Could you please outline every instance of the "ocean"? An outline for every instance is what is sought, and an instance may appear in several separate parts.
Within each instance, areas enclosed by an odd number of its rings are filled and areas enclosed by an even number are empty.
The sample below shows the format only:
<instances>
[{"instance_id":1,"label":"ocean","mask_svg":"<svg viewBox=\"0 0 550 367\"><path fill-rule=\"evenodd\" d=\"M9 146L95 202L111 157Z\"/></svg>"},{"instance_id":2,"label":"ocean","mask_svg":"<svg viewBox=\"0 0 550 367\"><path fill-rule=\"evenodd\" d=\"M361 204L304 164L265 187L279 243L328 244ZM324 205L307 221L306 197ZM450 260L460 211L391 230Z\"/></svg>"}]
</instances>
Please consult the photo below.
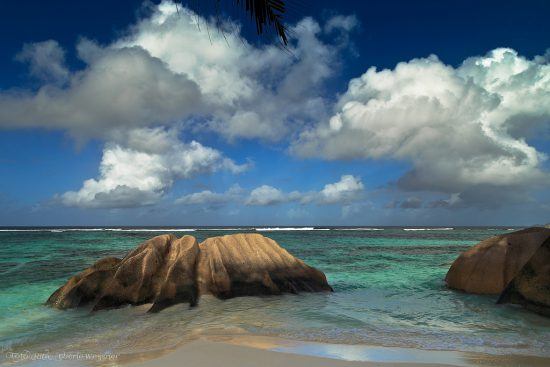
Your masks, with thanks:
<instances>
[{"instance_id":1,"label":"ocean","mask_svg":"<svg viewBox=\"0 0 550 367\"><path fill-rule=\"evenodd\" d=\"M550 357L550 320L512 305L495 305L495 297L469 295L447 289L443 280L451 263L460 253L481 240L497 234L510 232L516 228L406 228L399 227L361 228L242 228L30 228L14 230L0 229L0 348L5 351L108 353L126 355L162 350L203 335L256 335L280 337L285 339L340 344L419 348L428 350L478 352L499 355L517 354L531 356ZM208 237L247 231L257 231L272 238L294 255L324 272L334 289L332 293L237 298L223 301L204 296L197 307L191 308L186 304L175 305L157 314L147 314L144 307L129 307L92 313L85 309L59 311L43 305L48 297L71 276L105 256L123 256L143 241L158 234L194 235L199 242ZM9 363L2 353L0 363Z\"/></svg>"}]
</instances>

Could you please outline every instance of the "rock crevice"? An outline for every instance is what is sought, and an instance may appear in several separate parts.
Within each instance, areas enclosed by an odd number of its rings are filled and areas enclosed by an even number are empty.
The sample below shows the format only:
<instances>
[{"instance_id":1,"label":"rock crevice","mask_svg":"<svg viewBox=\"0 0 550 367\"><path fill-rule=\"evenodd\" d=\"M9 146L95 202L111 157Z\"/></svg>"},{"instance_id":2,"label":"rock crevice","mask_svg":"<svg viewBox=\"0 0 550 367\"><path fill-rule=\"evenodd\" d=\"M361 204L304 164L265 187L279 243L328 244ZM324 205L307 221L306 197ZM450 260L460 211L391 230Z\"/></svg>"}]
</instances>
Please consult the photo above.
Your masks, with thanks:
<instances>
[{"instance_id":1,"label":"rock crevice","mask_svg":"<svg viewBox=\"0 0 550 367\"><path fill-rule=\"evenodd\" d=\"M545 240L550 237L550 229L538 227L533 227L503 235L495 236L483 241L464 252L454 261L445 278L448 287L470 293L499 295L530 259Z\"/></svg>"}]
</instances>

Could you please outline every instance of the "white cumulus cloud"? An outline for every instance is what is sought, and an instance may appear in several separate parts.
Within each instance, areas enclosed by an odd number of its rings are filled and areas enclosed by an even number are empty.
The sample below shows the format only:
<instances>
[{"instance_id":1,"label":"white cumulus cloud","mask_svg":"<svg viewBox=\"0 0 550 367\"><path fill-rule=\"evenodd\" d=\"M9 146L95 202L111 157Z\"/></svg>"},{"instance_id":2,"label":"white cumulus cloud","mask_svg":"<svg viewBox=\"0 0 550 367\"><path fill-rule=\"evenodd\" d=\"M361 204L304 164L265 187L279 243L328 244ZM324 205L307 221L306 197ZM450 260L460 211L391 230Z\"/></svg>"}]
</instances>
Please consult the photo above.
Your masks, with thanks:
<instances>
[{"instance_id":1,"label":"white cumulus cloud","mask_svg":"<svg viewBox=\"0 0 550 367\"><path fill-rule=\"evenodd\" d=\"M229 139L244 138L279 139L293 132L296 127L326 117L327 103L322 96L322 85L333 73L341 43L330 45L321 40L322 32L320 24L308 17L291 27L291 37L288 53L272 45L255 47L240 37L239 24L230 22L221 25L225 33L208 31L218 29L214 21L205 19L185 8L176 11L175 2L164 1L152 8L152 14L138 21L123 36L106 45L99 45L84 39L77 44L78 57L86 64L82 70L69 71L64 64L64 51L55 40L25 45L17 59L29 63L31 73L45 81L37 90L0 90L0 128L38 127L68 130L74 136L82 138L96 137L108 138L112 130L164 125L168 127L186 122L183 126L189 130L210 129ZM346 33L354 27L354 22L344 17L329 20L330 28ZM201 119L191 119L192 115Z\"/></svg>"},{"instance_id":2,"label":"white cumulus cloud","mask_svg":"<svg viewBox=\"0 0 550 367\"><path fill-rule=\"evenodd\" d=\"M128 139L123 146L119 143L110 143L105 147L100 165L98 179L87 179L79 191L70 191L60 195L61 202L68 206L99 208L110 208L131 207L154 204L160 200L165 193L173 184L175 180L188 178L200 174L214 172L220 170L227 170L234 173L239 173L246 169L248 165L239 165L223 156L221 152L212 148L206 147L195 141L184 143L179 140L175 131L167 131L158 129L143 129L131 131Z\"/></svg>"},{"instance_id":3,"label":"white cumulus cloud","mask_svg":"<svg viewBox=\"0 0 550 367\"><path fill-rule=\"evenodd\" d=\"M548 129L550 119L550 64L540 58L530 60L518 55L515 50L502 48L493 50L484 56L468 58L457 68L442 63L436 56L399 63L393 70L378 70L372 67L360 77L350 81L348 89L340 98L331 118L304 132L291 148L294 153L303 156L320 156L330 159L362 158L367 159L390 158L410 162L412 169L398 180L401 189L434 191L458 195L476 187L526 187L539 184L549 177L540 166L547 157L526 142L531 129Z\"/></svg>"},{"instance_id":4,"label":"white cumulus cloud","mask_svg":"<svg viewBox=\"0 0 550 367\"><path fill-rule=\"evenodd\" d=\"M319 197L319 201L327 204L347 202L351 202L355 200L363 193L364 187L360 179L351 175L343 175L339 181L335 183L325 185L325 187L320 192Z\"/></svg>"},{"instance_id":5,"label":"white cumulus cloud","mask_svg":"<svg viewBox=\"0 0 550 367\"><path fill-rule=\"evenodd\" d=\"M212 192L211 190L204 190L196 193L188 194L176 199L175 203L183 205L206 205L216 207L236 200L240 198L244 190L237 184L235 184L223 193Z\"/></svg>"},{"instance_id":6,"label":"white cumulus cloud","mask_svg":"<svg viewBox=\"0 0 550 367\"><path fill-rule=\"evenodd\" d=\"M322 83L333 74L338 48L320 40L321 26L309 17L290 27L291 43L287 54L274 46L255 47L238 38L238 24L228 23L221 26L226 32L225 37L216 32L207 33L205 26L216 29L215 25L206 21L185 8L178 13L173 3L163 2L153 16L140 22L130 36L116 43L117 47L138 46L148 51L151 55L164 61L173 72L185 74L199 85L209 112L207 126L230 139L241 138L258 138L274 140L284 137L298 125L324 117L326 103L321 96ZM331 27L348 33L354 25L349 22L335 22ZM202 32L197 24L202 23Z\"/></svg>"},{"instance_id":7,"label":"white cumulus cloud","mask_svg":"<svg viewBox=\"0 0 550 367\"><path fill-rule=\"evenodd\" d=\"M361 199L364 193L364 186L360 178L350 175L343 175L338 182L325 185L323 189L317 192L304 192L294 191L286 193L274 187L267 185L263 185L251 191L251 192L245 203L248 205L256 205L261 206L272 205L289 202L297 202L303 204L308 204L312 203L319 204L347 204Z\"/></svg>"},{"instance_id":8,"label":"white cumulus cloud","mask_svg":"<svg viewBox=\"0 0 550 367\"><path fill-rule=\"evenodd\" d=\"M271 186L267 185L263 185L252 190L249 196L246 200L246 205L255 205L262 206L278 204L289 201L290 199L289 195L285 194L280 190Z\"/></svg>"}]
</instances>

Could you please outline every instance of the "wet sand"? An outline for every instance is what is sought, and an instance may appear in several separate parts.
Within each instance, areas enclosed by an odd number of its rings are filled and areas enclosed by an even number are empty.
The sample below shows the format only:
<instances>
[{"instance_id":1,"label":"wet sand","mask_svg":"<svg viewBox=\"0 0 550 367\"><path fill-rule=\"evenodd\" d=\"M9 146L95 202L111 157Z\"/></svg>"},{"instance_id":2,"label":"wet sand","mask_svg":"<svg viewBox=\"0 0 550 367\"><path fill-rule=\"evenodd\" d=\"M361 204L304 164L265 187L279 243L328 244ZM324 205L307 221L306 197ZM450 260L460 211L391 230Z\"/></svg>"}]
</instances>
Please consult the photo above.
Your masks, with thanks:
<instances>
[{"instance_id":1,"label":"wet sand","mask_svg":"<svg viewBox=\"0 0 550 367\"><path fill-rule=\"evenodd\" d=\"M541 367L550 365L550 359L546 358L523 356L497 356L475 353L467 353L448 351L428 351L410 348L396 348L356 345L341 345L293 341L270 337L254 336L219 336L199 339L182 345L176 349L160 355L142 355L141 360L127 361L124 365L135 367L183 367L187 366L208 367L281 367L285 366L318 367L334 366L339 367L419 367L452 366L456 367L485 366L505 367L510 366Z\"/></svg>"},{"instance_id":2,"label":"wet sand","mask_svg":"<svg viewBox=\"0 0 550 367\"><path fill-rule=\"evenodd\" d=\"M158 358L144 362L131 363L132 367L183 367L187 366L206 367L280 367L284 366L317 367L369 367L382 366L387 367L408 366L412 367L435 366L451 366L453 365L431 364L387 363L370 362L348 361L273 351L251 347L219 342L201 340L189 343L173 352Z\"/></svg>"}]
</instances>

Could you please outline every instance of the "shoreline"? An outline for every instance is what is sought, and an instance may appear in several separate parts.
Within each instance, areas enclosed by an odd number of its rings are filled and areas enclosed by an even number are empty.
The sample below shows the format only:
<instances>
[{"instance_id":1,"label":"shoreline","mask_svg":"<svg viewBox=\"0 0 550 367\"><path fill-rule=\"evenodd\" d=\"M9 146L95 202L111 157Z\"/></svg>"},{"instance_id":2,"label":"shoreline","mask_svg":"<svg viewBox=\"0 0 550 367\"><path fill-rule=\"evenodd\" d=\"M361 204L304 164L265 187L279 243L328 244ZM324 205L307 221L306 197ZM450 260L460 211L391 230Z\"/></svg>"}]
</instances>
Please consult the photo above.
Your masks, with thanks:
<instances>
[{"instance_id":1,"label":"shoreline","mask_svg":"<svg viewBox=\"0 0 550 367\"><path fill-rule=\"evenodd\" d=\"M159 367L186 367L190 366L209 367L218 367L222 365L226 367L330 367L448 367L544 367L550 365L550 357L543 357L515 354L501 355L445 350L429 350L407 347L394 347L358 344L337 344L284 339L279 337L248 334L203 334L188 338L176 345L160 349L116 355L116 359L102 360L87 359L80 360L70 359L52 360L0 361L0 365L20 365L34 367L58 366L67 367L88 366Z\"/></svg>"},{"instance_id":2,"label":"shoreline","mask_svg":"<svg viewBox=\"0 0 550 367\"><path fill-rule=\"evenodd\" d=\"M117 364L129 367L176 367L192 365L206 367L223 365L229 367L245 367L295 366L314 367L329 366L352 367L425 367L442 366L465 367L483 366L506 367L518 366L533 367L541 367L550 365L550 358L524 355L496 355L468 352L427 350L412 348L365 345L353 345L324 343L292 340L275 337L248 335L217 335L203 336L183 343L173 348L135 355L125 355Z\"/></svg>"}]
</instances>

